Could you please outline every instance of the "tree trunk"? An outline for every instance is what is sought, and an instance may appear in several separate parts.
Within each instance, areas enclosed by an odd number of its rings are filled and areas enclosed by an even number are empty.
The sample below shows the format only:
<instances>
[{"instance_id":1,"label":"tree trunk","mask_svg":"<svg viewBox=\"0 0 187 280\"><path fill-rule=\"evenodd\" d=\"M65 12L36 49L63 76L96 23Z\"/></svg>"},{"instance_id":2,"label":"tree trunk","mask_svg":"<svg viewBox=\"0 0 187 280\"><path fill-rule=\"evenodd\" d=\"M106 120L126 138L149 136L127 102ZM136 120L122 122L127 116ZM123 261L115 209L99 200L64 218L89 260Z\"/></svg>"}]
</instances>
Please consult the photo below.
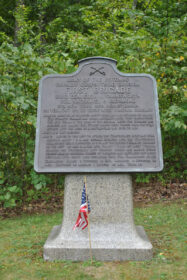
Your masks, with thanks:
<instances>
[{"instance_id":1,"label":"tree trunk","mask_svg":"<svg viewBox=\"0 0 187 280\"><path fill-rule=\"evenodd\" d=\"M131 8L136 9L137 3L138 0L133 0L133 7Z\"/></svg>"},{"instance_id":2,"label":"tree trunk","mask_svg":"<svg viewBox=\"0 0 187 280\"><path fill-rule=\"evenodd\" d=\"M18 44L18 35L19 31L21 28L21 27L18 20L19 9L20 5L24 5L24 0L16 0L15 15L15 19L14 34L14 45L17 46Z\"/></svg>"}]
</instances>

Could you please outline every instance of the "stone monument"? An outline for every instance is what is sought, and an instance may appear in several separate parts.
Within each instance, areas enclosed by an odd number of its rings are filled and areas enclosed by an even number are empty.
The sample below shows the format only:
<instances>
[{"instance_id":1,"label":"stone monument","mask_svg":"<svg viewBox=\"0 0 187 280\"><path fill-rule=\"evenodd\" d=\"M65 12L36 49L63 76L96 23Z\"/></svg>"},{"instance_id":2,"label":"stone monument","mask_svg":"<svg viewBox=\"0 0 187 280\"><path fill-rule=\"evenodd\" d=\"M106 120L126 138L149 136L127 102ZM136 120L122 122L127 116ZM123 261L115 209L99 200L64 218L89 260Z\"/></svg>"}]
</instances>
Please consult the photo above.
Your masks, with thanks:
<instances>
[{"instance_id":1,"label":"stone monument","mask_svg":"<svg viewBox=\"0 0 187 280\"><path fill-rule=\"evenodd\" d=\"M90 227L93 256L98 260L108 261L113 260L144 260L152 258L152 246L145 233L143 227L134 225L133 216L132 191L132 181L129 172L157 172L162 170L163 166L161 138L156 83L155 79L151 75L143 74L124 74L117 70L116 61L110 58L98 57L93 57L80 60L78 69L75 73L63 75L47 75L40 81L35 154L35 171L43 173L59 172L65 174L64 212L62 225L53 228L44 246L44 259L49 260L61 259L68 260L84 260L89 259L89 244L87 228L83 230L73 230L79 209L84 176L86 173L89 198L91 206L90 221Z\"/></svg>"}]
</instances>

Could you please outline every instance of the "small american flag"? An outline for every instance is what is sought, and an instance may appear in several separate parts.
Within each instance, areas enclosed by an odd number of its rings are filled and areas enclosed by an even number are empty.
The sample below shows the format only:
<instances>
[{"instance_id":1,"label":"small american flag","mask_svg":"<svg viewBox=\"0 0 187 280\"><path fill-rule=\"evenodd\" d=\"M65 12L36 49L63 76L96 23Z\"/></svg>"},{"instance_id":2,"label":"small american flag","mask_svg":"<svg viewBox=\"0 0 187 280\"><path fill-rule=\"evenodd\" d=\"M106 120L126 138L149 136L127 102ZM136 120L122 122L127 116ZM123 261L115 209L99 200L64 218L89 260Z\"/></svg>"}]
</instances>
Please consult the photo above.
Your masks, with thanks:
<instances>
[{"instance_id":1,"label":"small american flag","mask_svg":"<svg viewBox=\"0 0 187 280\"><path fill-rule=\"evenodd\" d=\"M88 215L91 211L90 204L88 199L88 195L87 198L87 202L86 203L86 195L85 182L84 184L82 193L82 197L81 204L77 220L73 228L74 231L76 227L80 227L82 230L86 228L88 225ZM88 206L87 208L87 203L88 202Z\"/></svg>"}]
</instances>

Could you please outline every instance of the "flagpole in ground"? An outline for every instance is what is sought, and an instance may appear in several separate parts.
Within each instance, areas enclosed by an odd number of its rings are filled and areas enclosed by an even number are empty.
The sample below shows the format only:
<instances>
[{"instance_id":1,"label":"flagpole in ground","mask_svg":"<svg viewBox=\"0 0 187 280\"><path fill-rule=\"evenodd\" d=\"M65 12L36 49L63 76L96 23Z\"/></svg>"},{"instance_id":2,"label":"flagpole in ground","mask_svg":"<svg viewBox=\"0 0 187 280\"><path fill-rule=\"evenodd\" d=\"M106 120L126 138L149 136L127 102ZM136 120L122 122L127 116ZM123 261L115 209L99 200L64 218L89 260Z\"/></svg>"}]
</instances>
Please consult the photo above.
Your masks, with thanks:
<instances>
[{"instance_id":1,"label":"flagpole in ground","mask_svg":"<svg viewBox=\"0 0 187 280\"><path fill-rule=\"evenodd\" d=\"M91 265L93 261L92 254L91 241L90 226L89 214L88 209L88 203L87 188L87 182L86 177L85 175L84 180L86 195L86 200L87 208L88 222L88 227L89 241L90 253Z\"/></svg>"}]
</instances>

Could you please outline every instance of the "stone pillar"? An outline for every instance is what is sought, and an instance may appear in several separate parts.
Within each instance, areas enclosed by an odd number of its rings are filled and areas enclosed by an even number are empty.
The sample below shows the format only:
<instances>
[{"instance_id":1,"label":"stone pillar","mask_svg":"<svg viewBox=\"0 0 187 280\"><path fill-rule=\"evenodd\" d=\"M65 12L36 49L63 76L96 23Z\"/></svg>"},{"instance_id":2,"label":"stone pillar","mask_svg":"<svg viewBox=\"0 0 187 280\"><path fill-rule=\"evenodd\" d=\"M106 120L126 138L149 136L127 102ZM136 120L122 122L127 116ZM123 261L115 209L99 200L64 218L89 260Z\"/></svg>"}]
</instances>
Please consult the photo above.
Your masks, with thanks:
<instances>
[{"instance_id":1,"label":"stone pillar","mask_svg":"<svg viewBox=\"0 0 187 280\"><path fill-rule=\"evenodd\" d=\"M130 175L126 174L87 174L87 186L91 209L90 218L90 224L92 251L93 256L96 260L105 261L141 260L147 260L152 258L152 246L142 226L135 226L133 218L133 207L132 180ZM82 261L90 259L89 250L88 227L84 230L77 229L73 232L73 227L77 218L81 202L81 197L83 186L84 175L74 175L72 174L65 177L64 212L62 224L53 228L44 246L44 259L50 261L58 259L67 260Z\"/></svg>"}]
</instances>

